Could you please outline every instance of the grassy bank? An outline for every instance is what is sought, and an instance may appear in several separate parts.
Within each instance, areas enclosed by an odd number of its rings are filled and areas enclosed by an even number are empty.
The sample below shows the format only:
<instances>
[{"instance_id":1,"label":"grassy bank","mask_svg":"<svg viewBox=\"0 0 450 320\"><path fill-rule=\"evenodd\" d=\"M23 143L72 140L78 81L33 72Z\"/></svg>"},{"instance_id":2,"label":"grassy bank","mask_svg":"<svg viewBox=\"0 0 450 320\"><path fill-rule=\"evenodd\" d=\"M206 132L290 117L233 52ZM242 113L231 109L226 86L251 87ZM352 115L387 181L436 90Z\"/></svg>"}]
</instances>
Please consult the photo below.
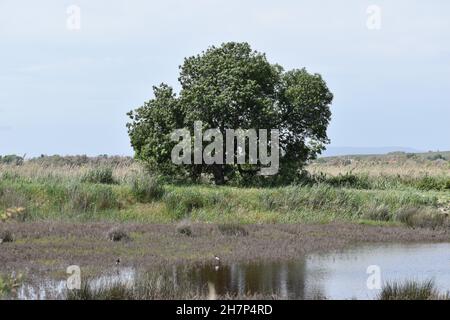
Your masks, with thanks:
<instances>
[{"instance_id":1,"label":"grassy bank","mask_svg":"<svg viewBox=\"0 0 450 320\"><path fill-rule=\"evenodd\" d=\"M343 221L416 225L434 228L447 225L446 211L450 202L450 193L444 188L420 188L420 181L446 181L446 176L413 178L414 183L401 183L408 177L399 178L393 183L379 185L382 178L366 175L352 176L347 173L336 176L315 175L315 181L303 185L269 188L216 187L211 185L178 185L164 184L157 179L147 174L135 163L114 166L101 164L91 164L79 166L57 166L32 163L0 166L0 215L3 211L4 218L25 221L51 220L84 222L91 221L170 223L187 219L196 222L235 223L251 224L258 223L286 223Z\"/></svg>"}]
</instances>

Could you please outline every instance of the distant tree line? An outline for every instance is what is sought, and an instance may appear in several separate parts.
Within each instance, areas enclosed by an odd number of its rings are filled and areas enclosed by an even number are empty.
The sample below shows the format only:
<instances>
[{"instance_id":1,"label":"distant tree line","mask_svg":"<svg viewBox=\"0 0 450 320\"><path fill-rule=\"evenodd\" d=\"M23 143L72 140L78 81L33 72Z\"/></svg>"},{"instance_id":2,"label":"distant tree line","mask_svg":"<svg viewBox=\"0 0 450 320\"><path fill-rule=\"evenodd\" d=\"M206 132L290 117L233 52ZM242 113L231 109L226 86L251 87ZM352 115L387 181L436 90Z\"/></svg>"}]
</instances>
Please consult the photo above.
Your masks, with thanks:
<instances>
[{"instance_id":1,"label":"distant tree line","mask_svg":"<svg viewBox=\"0 0 450 320\"><path fill-rule=\"evenodd\" d=\"M82 166L86 165L101 166L126 166L131 165L134 161L133 157L123 156L115 156L101 155L93 157L90 157L86 155L77 155L69 156L53 155L49 156L45 155L41 155L41 156L28 159L27 162L34 163L44 166ZM11 155L0 156L0 164L17 165L22 165L25 161L25 156Z\"/></svg>"}]
</instances>

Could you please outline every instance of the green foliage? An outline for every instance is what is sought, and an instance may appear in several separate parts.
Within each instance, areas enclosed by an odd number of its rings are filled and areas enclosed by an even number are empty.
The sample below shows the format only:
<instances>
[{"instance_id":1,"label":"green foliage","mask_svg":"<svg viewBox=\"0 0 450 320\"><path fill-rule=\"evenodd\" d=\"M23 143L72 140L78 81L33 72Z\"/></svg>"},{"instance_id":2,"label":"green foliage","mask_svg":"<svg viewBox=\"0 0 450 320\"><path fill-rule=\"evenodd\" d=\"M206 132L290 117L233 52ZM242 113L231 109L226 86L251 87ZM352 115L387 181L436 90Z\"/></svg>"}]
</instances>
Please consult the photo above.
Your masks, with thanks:
<instances>
[{"instance_id":1,"label":"green foliage","mask_svg":"<svg viewBox=\"0 0 450 320\"><path fill-rule=\"evenodd\" d=\"M418 189L425 190L440 190L449 189L450 183L450 179L446 179L446 180L435 177L428 176L424 176L418 180L416 184Z\"/></svg>"},{"instance_id":2,"label":"green foliage","mask_svg":"<svg viewBox=\"0 0 450 320\"><path fill-rule=\"evenodd\" d=\"M17 276L13 274L10 276L4 276L0 274L0 299L5 298L12 298L16 295L17 291L20 286L22 282L22 278L23 278L22 274L17 275Z\"/></svg>"},{"instance_id":3,"label":"green foliage","mask_svg":"<svg viewBox=\"0 0 450 320\"><path fill-rule=\"evenodd\" d=\"M334 187L344 187L348 188L367 189L371 189L370 178L366 175L357 175L350 173L340 174L336 176L326 177L322 180L319 176L318 179Z\"/></svg>"},{"instance_id":4,"label":"green foliage","mask_svg":"<svg viewBox=\"0 0 450 320\"><path fill-rule=\"evenodd\" d=\"M427 157L427 159L432 161L441 160L447 160L447 158L441 154L439 152L438 154L434 154Z\"/></svg>"},{"instance_id":5,"label":"green foliage","mask_svg":"<svg viewBox=\"0 0 450 320\"><path fill-rule=\"evenodd\" d=\"M18 165L22 165L24 161L24 157L16 156L18 155L9 155L1 156L0 154L0 164L7 164Z\"/></svg>"},{"instance_id":6,"label":"green foliage","mask_svg":"<svg viewBox=\"0 0 450 320\"><path fill-rule=\"evenodd\" d=\"M434 229L448 225L448 220L445 215L436 210L434 210L427 208L401 208L396 214L396 219L410 227L415 228L427 228Z\"/></svg>"},{"instance_id":7,"label":"green foliage","mask_svg":"<svg viewBox=\"0 0 450 320\"><path fill-rule=\"evenodd\" d=\"M25 166L19 168L7 166L0 176L0 218L5 216L7 220L26 221L44 219L50 220L57 219L81 221L124 221L170 223L187 217L192 221L245 224L250 223L284 223L342 221L397 221L413 227L440 228L449 225L450 220L445 218L445 210L448 206L445 192L433 190L420 190L417 186L418 178L375 177L358 174L353 176L347 175L336 179L323 175L318 177L303 175L301 184L284 187L222 187L194 184L167 184L152 176L145 174L136 174L135 168L128 173L116 169L113 176L120 177L115 184L81 183L81 175L85 172L85 168L80 168L78 175L73 174L68 177L55 178L56 175L28 175L22 172ZM415 219L401 218L400 211L409 208L418 208L426 214L413 215ZM435 181L446 181L445 177L437 176Z\"/></svg>"},{"instance_id":8,"label":"green foliage","mask_svg":"<svg viewBox=\"0 0 450 320\"><path fill-rule=\"evenodd\" d=\"M61 167L65 166L70 167L79 167L88 165L92 166L113 167L124 166L128 166L132 164L134 160L130 157L120 156L115 156L101 155L94 157L89 157L86 155L80 155L66 156L54 155L50 156L42 155L39 157L29 159L27 162L45 167Z\"/></svg>"},{"instance_id":9,"label":"green foliage","mask_svg":"<svg viewBox=\"0 0 450 320\"><path fill-rule=\"evenodd\" d=\"M310 185L319 184L326 184L338 188L352 188L364 190L383 190L403 188L412 188L427 191L435 190L437 191L450 190L450 179L442 176L424 176L418 177L383 175L373 177L366 174L355 174L351 172L346 172L348 173L332 176L321 173L313 175L307 175L299 178L299 182Z\"/></svg>"},{"instance_id":10,"label":"green foliage","mask_svg":"<svg viewBox=\"0 0 450 320\"><path fill-rule=\"evenodd\" d=\"M186 217L195 209L199 209L205 206L207 202L207 198L201 193L194 189L186 189L181 192L173 191L166 194L163 199L169 211L177 220Z\"/></svg>"},{"instance_id":11,"label":"green foliage","mask_svg":"<svg viewBox=\"0 0 450 320\"><path fill-rule=\"evenodd\" d=\"M388 221L392 220L392 216L388 207L384 205L381 205L373 208L369 208L362 216L363 219L367 219L377 221Z\"/></svg>"},{"instance_id":12,"label":"green foliage","mask_svg":"<svg viewBox=\"0 0 450 320\"><path fill-rule=\"evenodd\" d=\"M247 43L239 43L229 42L217 47L212 46L200 55L186 58L180 69L179 79L182 89L177 97L172 88L164 84L154 88L154 98L136 110L128 114L132 122L127 124L132 146L135 151L136 158L144 161L150 169L171 177L187 177L195 181L203 174L213 175L216 184L222 184L231 177L239 175L245 180L254 180L262 164L244 166L232 165L207 164L177 166L171 163L171 151L175 144L170 138L170 134L176 129L189 128L192 132L194 121L202 121L205 128L218 128L224 137L227 129L279 129L281 133L280 140L280 170L278 175L283 178L272 177L278 181L286 183L292 180L308 160L313 159L321 152L328 141L326 130L331 117L330 106L333 96L319 74L310 74L304 69L284 72L281 66L268 63L265 55L253 50Z\"/></svg>"},{"instance_id":13,"label":"green foliage","mask_svg":"<svg viewBox=\"0 0 450 320\"><path fill-rule=\"evenodd\" d=\"M116 208L120 208L120 203L118 203L115 195L112 189L107 186L101 185L94 185L73 184L68 186L67 190L68 202L69 210L76 212L85 212L103 210Z\"/></svg>"},{"instance_id":14,"label":"green foliage","mask_svg":"<svg viewBox=\"0 0 450 320\"><path fill-rule=\"evenodd\" d=\"M165 190L161 182L155 177L147 174L141 175L135 175L132 180L131 185L132 183L132 192L136 199L140 202L146 203L158 200L165 194Z\"/></svg>"},{"instance_id":15,"label":"green foliage","mask_svg":"<svg viewBox=\"0 0 450 320\"><path fill-rule=\"evenodd\" d=\"M110 184L114 184L115 182L113 176L113 172L112 168L108 167L100 167L98 168L91 169L82 177L81 181L85 183Z\"/></svg>"}]
</instances>

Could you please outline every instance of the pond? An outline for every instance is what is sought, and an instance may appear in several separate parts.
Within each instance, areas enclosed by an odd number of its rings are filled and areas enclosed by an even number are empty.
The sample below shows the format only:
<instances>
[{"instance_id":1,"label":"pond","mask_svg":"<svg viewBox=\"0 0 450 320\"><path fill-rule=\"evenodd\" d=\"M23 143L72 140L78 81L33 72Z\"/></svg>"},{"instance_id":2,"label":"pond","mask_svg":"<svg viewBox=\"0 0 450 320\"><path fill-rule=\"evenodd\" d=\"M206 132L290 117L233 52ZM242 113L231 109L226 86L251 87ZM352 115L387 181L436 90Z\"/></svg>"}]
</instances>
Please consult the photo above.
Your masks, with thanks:
<instances>
[{"instance_id":1,"label":"pond","mask_svg":"<svg viewBox=\"0 0 450 320\"><path fill-rule=\"evenodd\" d=\"M417 244L413 245L401 245L365 246L324 254L312 254L303 259L287 262L265 262L246 264L233 264L229 266L207 266L192 271L192 280L197 283L213 282L217 295L230 293L235 294L255 293L268 294L274 294L283 299L313 299L317 298L338 299L374 299L380 292L371 280L379 273L381 283L396 281L418 280L434 280L438 289L444 292L450 290L450 244Z\"/></svg>"},{"instance_id":2,"label":"pond","mask_svg":"<svg viewBox=\"0 0 450 320\"><path fill-rule=\"evenodd\" d=\"M208 287L209 296L258 294L265 295L274 295L282 299L315 299L319 298L334 299L375 299L380 292L373 280L379 278L381 284L394 281L401 282L409 280L434 280L437 288L443 292L450 291L450 243L438 243L436 244L408 244L374 245L359 246L340 251L318 254L311 254L303 258L286 262L263 261L256 263L233 263L209 265L188 269L187 276L177 277L177 273L186 272L186 268L173 268L174 277L190 282L191 286L201 291ZM59 292L63 291L66 281L47 281L44 286L38 287L28 284L23 286L19 291L19 299L45 299L49 289ZM133 282L138 272L134 269L124 267L116 275L99 277L94 282L94 286L101 286L109 281Z\"/></svg>"}]
</instances>

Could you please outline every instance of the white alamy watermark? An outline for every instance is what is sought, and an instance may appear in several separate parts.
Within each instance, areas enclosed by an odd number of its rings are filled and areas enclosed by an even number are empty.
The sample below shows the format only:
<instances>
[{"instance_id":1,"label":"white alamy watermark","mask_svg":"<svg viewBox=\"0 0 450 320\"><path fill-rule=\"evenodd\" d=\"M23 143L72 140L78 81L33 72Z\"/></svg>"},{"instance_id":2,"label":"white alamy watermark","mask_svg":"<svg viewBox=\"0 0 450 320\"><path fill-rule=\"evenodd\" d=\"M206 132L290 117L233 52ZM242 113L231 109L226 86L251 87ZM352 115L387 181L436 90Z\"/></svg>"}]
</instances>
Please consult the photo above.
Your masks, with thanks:
<instances>
[{"instance_id":1,"label":"white alamy watermark","mask_svg":"<svg viewBox=\"0 0 450 320\"><path fill-rule=\"evenodd\" d=\"M67 289L72 290L77 290L81 289L81 268L76 265L72 265L68 267L67 266L66 273L70 275L67 279L66 283Z\"/></svg>"},{"instance_id":2,"label":"white alamy watermark","mask_svg":"<svg viewBox=\"0 0 450 320\"><path fill-rule=\"evenodd\" d=\"M79 31L81 28L81 9L79 6L75 5L71 5L66 8L67 19L66 20L66 26L68 30L73 31Z\"/></svg>"},{"instance_id":3,"label":"white alamy watermark","mask_svg":"<svg viewBox=\"0 0 450 320\"><path fill-rule=\"evenodd\" d=\"M381 7L377 5L371 5L367 7L366 12L367 16L366 25L369 30L381 30L382 12Z\"/></svg>"},{"instance_id":4,"label":"white alamy watermark","mask_svg":"<svg viewBox=\"0 0 450 320\"><path fill-rule=\"evenodd\" d=\"M177 165L186 164L244 164L261 165L260 174L265 176L277 174L279 169L279 157L280 153L279 142L279 129L270 129L270 141L268 141L268 129L245 129L225 129L225 140L219 128L208 129L203 132L203 125L201 121L194 122L194 141L193 146L190 130L186 128L173 131L171 135L171 140L179 143L172 149L171 156L172 162ZM211 142L203 150L203 141ZM270 145L270 156L267 150ZM248 157L246 151L248 148Z\"/></svg>"},{"instance_id":5,"label":"white alamy watermark","mask_svg":"<svg viewBox=\"0 0 450 320\"><path fill-rule=\"evenodd\" d=\"M366 285L369 290L380 290L382 285L381 272L381 268L377 265L371 265L367 267L366 272L369 276L366 281Z\"/></svg>"}]
</instances>

